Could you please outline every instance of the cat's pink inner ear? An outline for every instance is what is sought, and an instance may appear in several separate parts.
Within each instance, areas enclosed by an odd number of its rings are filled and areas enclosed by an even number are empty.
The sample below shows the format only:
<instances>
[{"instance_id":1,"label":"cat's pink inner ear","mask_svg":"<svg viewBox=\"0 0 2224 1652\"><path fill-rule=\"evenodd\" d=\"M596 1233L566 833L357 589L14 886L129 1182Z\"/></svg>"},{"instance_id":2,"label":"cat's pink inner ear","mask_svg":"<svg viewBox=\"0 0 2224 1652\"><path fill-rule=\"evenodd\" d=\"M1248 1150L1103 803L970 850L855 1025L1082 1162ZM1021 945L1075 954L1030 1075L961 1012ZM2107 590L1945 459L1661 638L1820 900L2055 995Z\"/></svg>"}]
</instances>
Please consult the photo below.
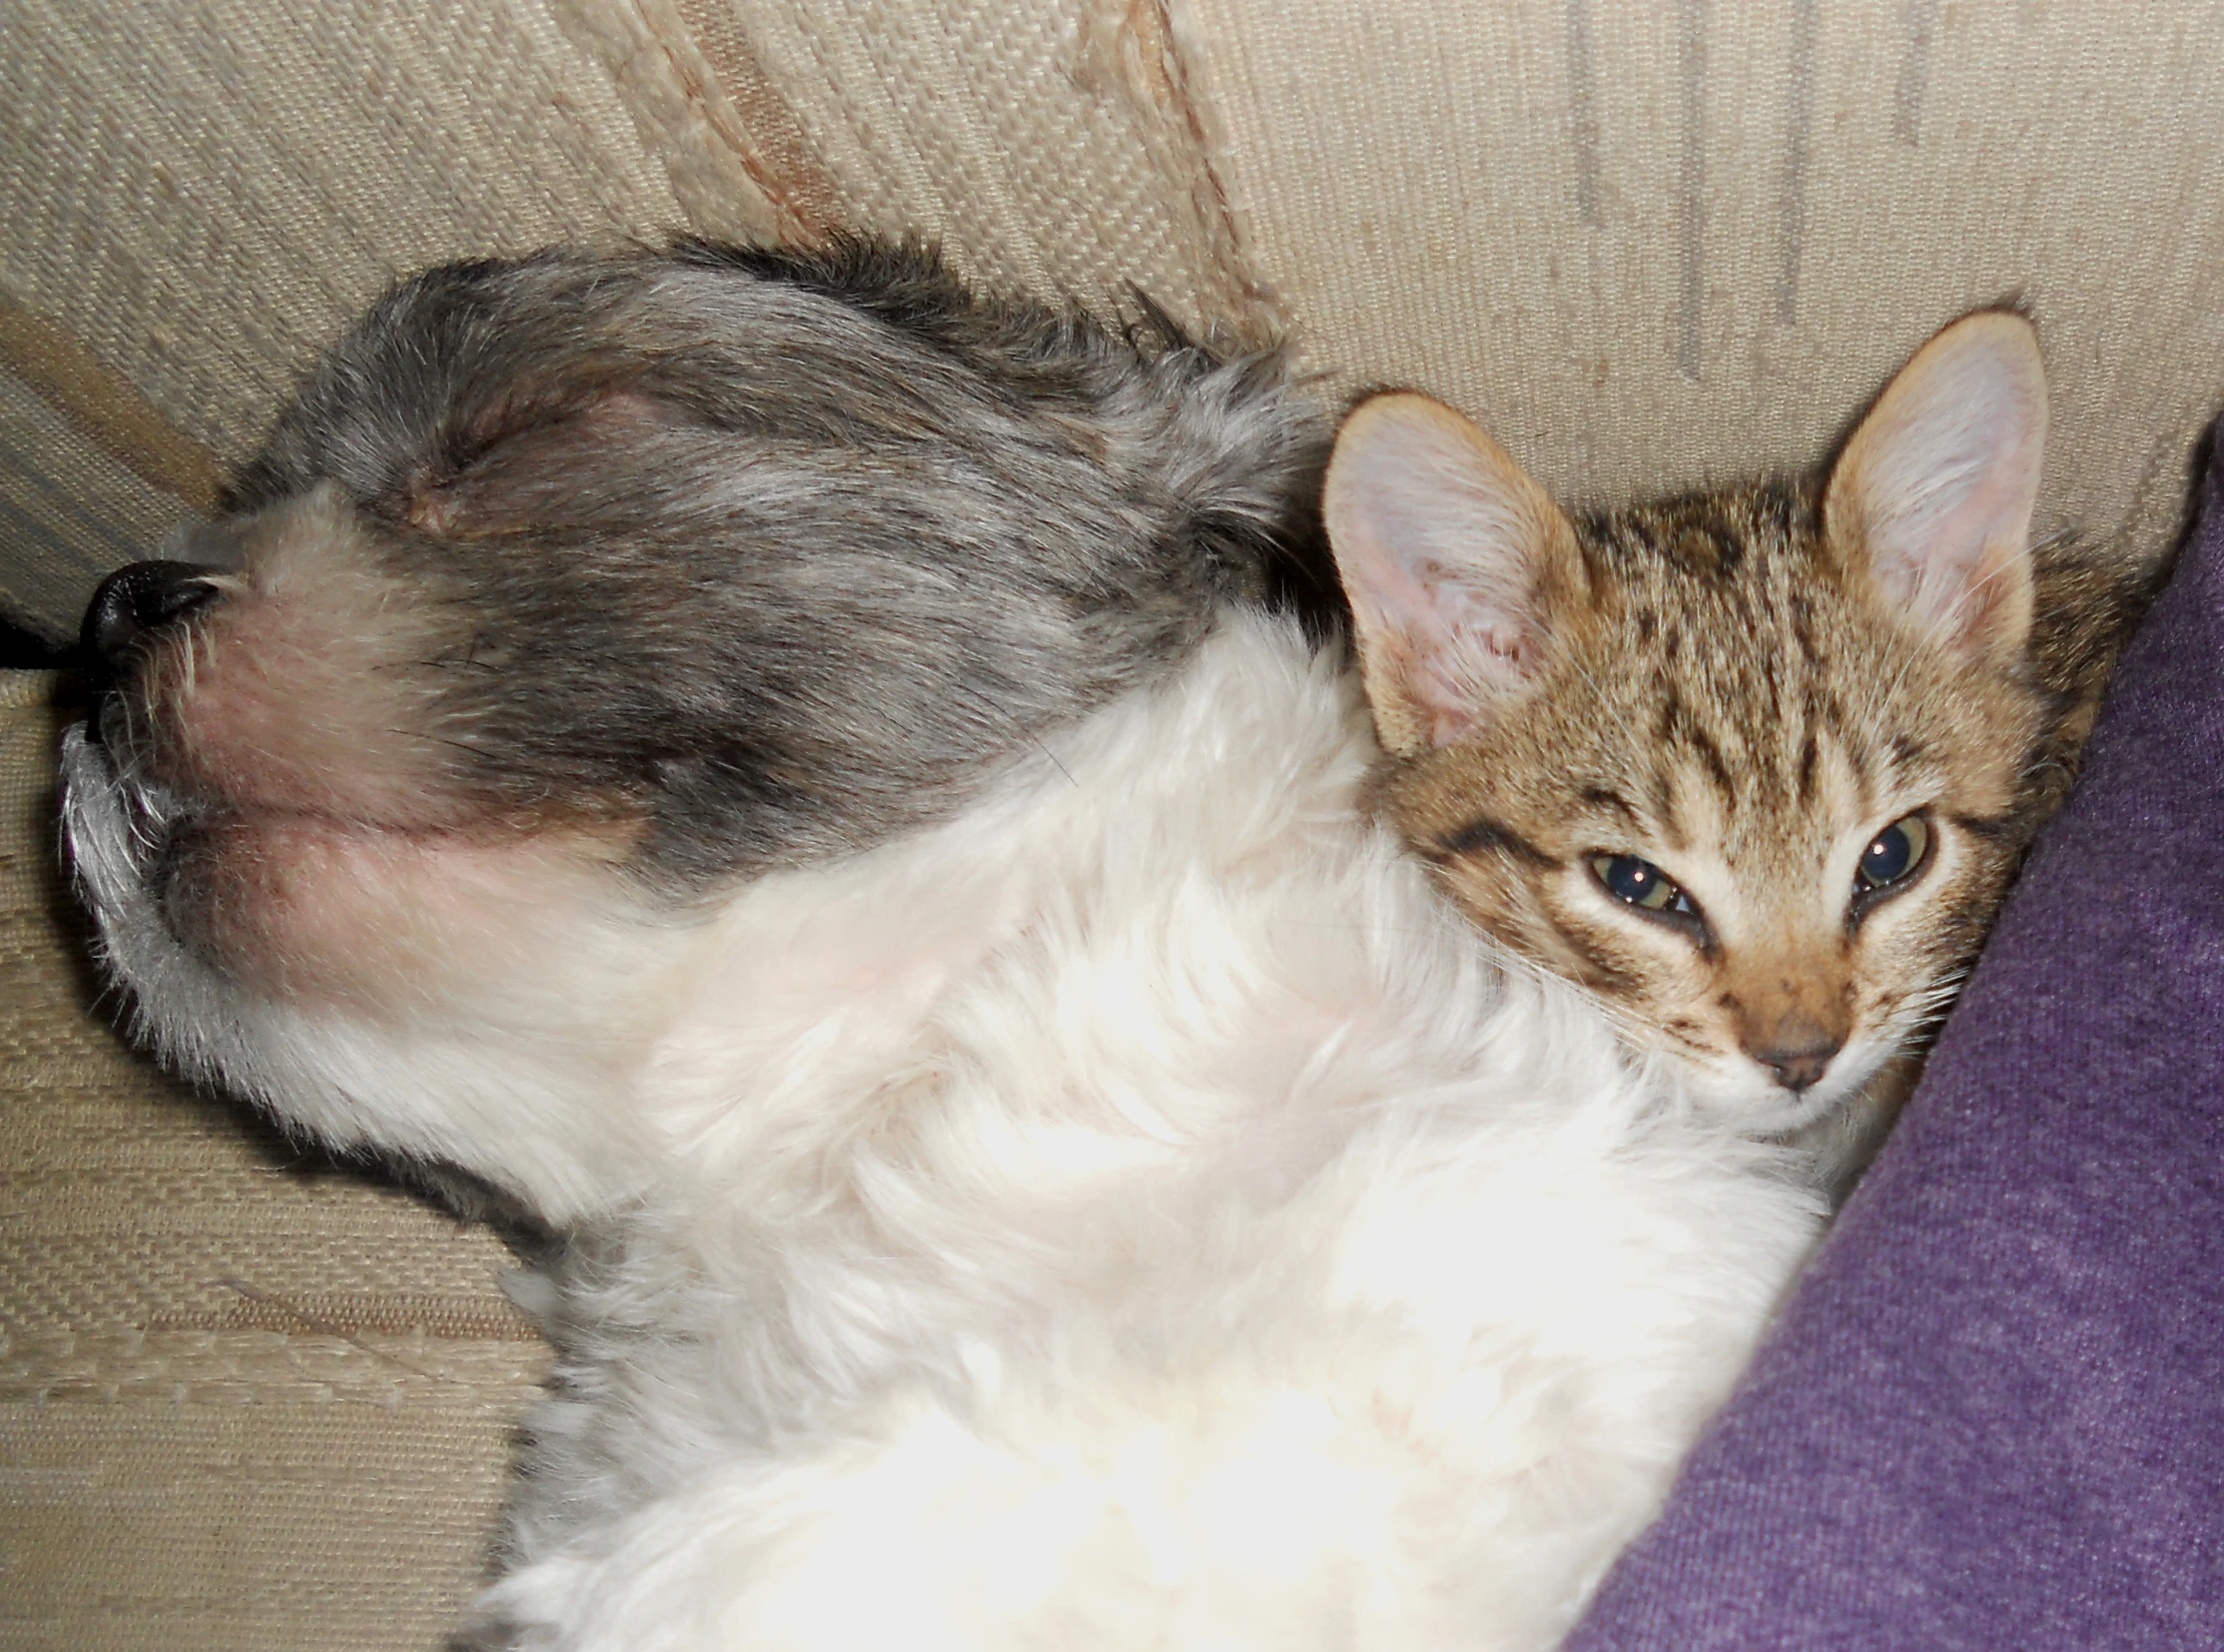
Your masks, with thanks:
<instances>
[{"instance_id":1,"label":"cat's pink inner ear","mask_svg":"<svg viewBox=\"0 0 2224 1652\"><path fill-rule=\"evenodd\" d=\"M1371 399L1352 412L1339 432L1324 486L1323 510L1339 573L1353 608L1362 674L1383 746L1403 756L1469 738L1511 696L1527 688L1541 668L1545 645L1546 593L1562 536L1573 537L1558 509L1496 442L1455 411L1422 395L1399 393Z\"/></svg>"},{"instance_id":2,"label":"cat's pink inner ear","mask_svg":"<svg viewBox=\"0 0 2224 1652\"><path fill-rule=\"evenodd\" d=\"M1848 444L1831 481L1826 503L1827 530L1842 547L1859 546L1875 593L1890 613L1968 657L2017 654L2027 642L2033 608L2028 536L2038 488L2047 420L2046 390L2035 334L2024 319L2001 311L1965 317L1933 338L1897 375Z\"/></svg>"}]
</instances>

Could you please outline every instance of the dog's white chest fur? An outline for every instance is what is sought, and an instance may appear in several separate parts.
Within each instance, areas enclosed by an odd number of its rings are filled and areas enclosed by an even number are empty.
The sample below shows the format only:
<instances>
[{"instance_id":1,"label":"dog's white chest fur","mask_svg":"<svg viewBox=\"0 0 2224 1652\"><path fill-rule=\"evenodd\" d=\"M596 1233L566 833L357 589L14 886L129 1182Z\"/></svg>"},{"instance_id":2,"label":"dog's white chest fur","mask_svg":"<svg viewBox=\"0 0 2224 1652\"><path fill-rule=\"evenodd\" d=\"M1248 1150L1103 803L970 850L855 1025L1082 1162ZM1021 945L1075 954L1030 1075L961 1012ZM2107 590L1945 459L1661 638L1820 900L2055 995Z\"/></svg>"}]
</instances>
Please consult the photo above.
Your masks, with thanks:
<instances>
[{"instance_id":1,"label":"dog's white chest fur","mask_svg":"<svg viewBox=\"0 0 2224 1652\"><path fill-rule=\"evenodd\" d=\"M631 997L639 1057L604 1126L626 1157L672 1167L630 1214L598 1225L553 1293L570 1385L546 1406L514 1533L522 1561L486 1602L518 1646L638 1652L1197 1648L1522 1648L1553 1643L1616 1548L1647 1518L1700 1424L1722 1397L1815 1230L1815 1205L1772 1156L1655 1095L1591 1003L1559 983L1508 975L1352 804L1370 749L1352 689L1280 623L1233 615L1173 684L1104 711L958 820L832 867L761 880L652 964L614 939L606 992Z\"/></svg>"}]
</instances>

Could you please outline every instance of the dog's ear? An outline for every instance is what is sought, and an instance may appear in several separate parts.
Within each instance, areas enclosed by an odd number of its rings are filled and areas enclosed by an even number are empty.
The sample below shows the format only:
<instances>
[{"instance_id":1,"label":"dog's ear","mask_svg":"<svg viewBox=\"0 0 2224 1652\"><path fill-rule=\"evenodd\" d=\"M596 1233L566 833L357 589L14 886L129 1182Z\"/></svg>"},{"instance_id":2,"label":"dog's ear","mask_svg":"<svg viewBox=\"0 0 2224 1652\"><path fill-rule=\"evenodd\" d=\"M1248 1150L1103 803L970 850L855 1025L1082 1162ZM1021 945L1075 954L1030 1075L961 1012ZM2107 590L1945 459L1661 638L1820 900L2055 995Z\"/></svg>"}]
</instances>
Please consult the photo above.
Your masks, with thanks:
<instances>
[{"instance_id":1,"label":"dog's ear","mask_svg":"<svg viewBox=\"0 0 2224 1652\"><path fill-rule=\"evenodd\" d=\"M619 478L652 462L657 441L684 421L676 408L628 383L538 385L469 412L444 430L435 455L408 477L398 513L409 526L442 537L483 537L559 525L575 525L583 503L592 509L594 489L581 483L597 476Z\"/></svg>"}]
</instances>

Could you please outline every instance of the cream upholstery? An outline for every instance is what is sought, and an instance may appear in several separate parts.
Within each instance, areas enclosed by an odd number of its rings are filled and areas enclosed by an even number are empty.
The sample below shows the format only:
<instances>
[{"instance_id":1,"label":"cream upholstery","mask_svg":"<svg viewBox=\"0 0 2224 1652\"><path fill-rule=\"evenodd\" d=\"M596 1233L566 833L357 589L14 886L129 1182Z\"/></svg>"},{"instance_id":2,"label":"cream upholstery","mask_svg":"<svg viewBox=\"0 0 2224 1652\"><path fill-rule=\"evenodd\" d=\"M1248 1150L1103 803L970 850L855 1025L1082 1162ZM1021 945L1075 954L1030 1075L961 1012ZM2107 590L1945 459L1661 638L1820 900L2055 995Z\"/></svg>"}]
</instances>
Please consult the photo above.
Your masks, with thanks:
<instances>
[{"instance_id":1,"label":"cream upholstery","mask_svg":"<svg viewBox=\"0 0 2224 1652\"><path fill-rule=\"evenodd\" d=\"M169 1085L120 1046L93 1005L79 937L53 857L51 679L0 672L0 1647L51 1652L434 1648L478 1575L509 1461L513 1425L546 1367L546 1350L497 1286L509 1255L490 1235L448 1221L393 1190L297 1152L235 1111Z\"/></svg>"},{"instance_id":2,"label":"cream upholstery","mask_svg":"<svg viewBox=\"0 0 2224 1652\"><path fill-rule=\"evenodd\" d=\"M1811 463L1913 343L1961 310L2012 298L2038 317L2054 371L2057 416L2042 520L2162 548L2179 516L2192 440L2224 389L2224 192L2211 185L2224 143L2224 12L2144 0L1866 0L1866 4L1379 0L497 0L425 11L361 0L15 0L0 31L0 477L12 527L0 589L17 613L61 629L100 566L145 545L174 501L202 504L320 343L396 275L445 257L668 232L805 237L839 226L934 235L980 280L1115 306L1133 281L1185 316L1295 334L1332 389L1418 383L1476 413L1573 502L1691 484L1733 469Z\"/></svg>"},{"instance_id":3,"label":"cream upholstery","mask_svg":"<svg viewBox=\"0 0 2224 1652\"><path fill-rule=\"evenodd\" d=\"M1252 335L1292 331L1328 393L1414 383L1464 406L1575 504L1815 460L1916 342L1965 309L2015 299L2039 321L2056 392L2041 525L2074 525L2159 557L2179 522L2196 434L2224 399L2224 9L2145 0L479 0L459 8L328 0L10 0L0 36L0 607L59 636L104 568L150 550L169 519L207 504L320 344L398 274L449 257L672 232L807 239L839 227L934 236L979 280L1116 307L1133 281L1184 316ZM512 1418L542 1358L492 1284L500 1247L365 1182L287 1172L231 1110L178 1098L90 1020L49 874L39 679L9 688L0 1055L8 1065L0 1236L0 1641L28 1647L432 1647L481 1558Z\"/></svg>"}]
</instances>

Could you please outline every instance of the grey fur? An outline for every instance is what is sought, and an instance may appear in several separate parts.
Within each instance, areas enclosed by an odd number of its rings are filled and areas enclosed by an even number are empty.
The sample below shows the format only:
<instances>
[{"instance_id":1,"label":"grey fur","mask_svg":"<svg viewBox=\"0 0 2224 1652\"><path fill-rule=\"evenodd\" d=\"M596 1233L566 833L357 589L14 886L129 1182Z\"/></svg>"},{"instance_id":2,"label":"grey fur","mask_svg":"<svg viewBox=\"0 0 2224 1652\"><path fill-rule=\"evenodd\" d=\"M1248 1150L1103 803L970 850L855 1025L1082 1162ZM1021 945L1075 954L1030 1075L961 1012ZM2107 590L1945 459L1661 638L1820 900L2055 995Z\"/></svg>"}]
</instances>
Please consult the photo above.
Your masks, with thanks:
<instances>
[{"instance_id":1,"label":"grey fur","mask_svg":"<svg viewBox=\"0 0 2224 1652\"><path fill-rule=\"evenodd\" d=\"M974 298L922 250L858 243L813 256L696 245L608 259L565 254L436 269L398 288L321 364L226 503L252 513L331 480L380 526L388 569L455 621L437 658L440 735L462 754L462 784L490 807L530 809L545 798L600 798L649 816L643 866L684 890L738 872L859 847L954 808L989 765L1183 658L1222 596L1261 594L1299 555L1323 431L1272 352L1228 361L1152 311L1122 334L1079 314Z\"/></svg>"}]
</instances>

